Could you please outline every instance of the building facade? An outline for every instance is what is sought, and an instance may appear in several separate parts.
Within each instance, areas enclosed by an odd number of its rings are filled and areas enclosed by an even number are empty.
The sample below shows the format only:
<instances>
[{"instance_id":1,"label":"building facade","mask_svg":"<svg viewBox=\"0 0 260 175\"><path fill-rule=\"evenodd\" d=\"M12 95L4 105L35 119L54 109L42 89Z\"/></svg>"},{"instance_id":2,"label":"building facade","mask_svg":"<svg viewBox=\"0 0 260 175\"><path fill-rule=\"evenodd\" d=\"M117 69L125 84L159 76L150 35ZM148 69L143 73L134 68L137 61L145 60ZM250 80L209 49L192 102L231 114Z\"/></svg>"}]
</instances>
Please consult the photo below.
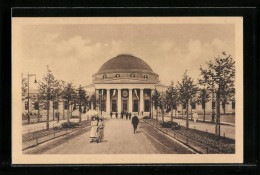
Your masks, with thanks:
<instances>
[{"instance_id":1,"label":"building facade","mask_svg":"<svg viewBox=\"0 0 260 175\"><path fill-rule=\"evenodd\" d=\"M156 88L156 90L165 95L167 88L168 87L160 83L159 75L153 71L149 65L141 59L129 54L120 54L104 63L96 73L92 77L92 84L85 86L88 96L94 96L96 101L91 103L86 109L93 109L102 112L103 116L109 115L111 111L120 113L123 112L129 112L137 114L143 114L143 116L148 116L152 113L154 115L156 111L151 99ZM215 108L215 96L217 95L210 94L210 101L203 105L194 104L189 107L189 113L196 112L203 115L204 109L209 116ZM66 115L68 108L65 101L62 99L56 104L51 101L49 106L50 112L59 111L64 116ZM229 101L226 103L221 105L221 114L235 114L235 101ZM46 111L46 106L34 105L38 103L36 98L30 98L29 108L32 112L36 113L39 108L43 115ZM23 112L28 113L28 98L23 101ZM186 107L182 105L178 105L177 108L178 113L182 112L186 113ZM38 89L31 89L29 96L37 97ZM169 112L169 107L165 106L165 112ZM27 91L23 96L28 96Z\"/></svg>"},{"instance_id":2,"label":"building facade","mask_svg":"<svg viewBox=\"0 0 260 175\"><path fill-rule=\"evenodd\" d=\"M92 77L92 85L87 86L87 92L94 92L97 100L97 109L101 111L108 115L111 111L120 113L125 112L137 113L146 115L150 113L152 109L151 97L155 89L159 91L164 91L168 88L160 83L159 75L153 71L151 67L145 62L139 58L132 55L126 54L121 54L113 58L112 58L102 65L100 69Z\"/></svg>"}]
</instances>

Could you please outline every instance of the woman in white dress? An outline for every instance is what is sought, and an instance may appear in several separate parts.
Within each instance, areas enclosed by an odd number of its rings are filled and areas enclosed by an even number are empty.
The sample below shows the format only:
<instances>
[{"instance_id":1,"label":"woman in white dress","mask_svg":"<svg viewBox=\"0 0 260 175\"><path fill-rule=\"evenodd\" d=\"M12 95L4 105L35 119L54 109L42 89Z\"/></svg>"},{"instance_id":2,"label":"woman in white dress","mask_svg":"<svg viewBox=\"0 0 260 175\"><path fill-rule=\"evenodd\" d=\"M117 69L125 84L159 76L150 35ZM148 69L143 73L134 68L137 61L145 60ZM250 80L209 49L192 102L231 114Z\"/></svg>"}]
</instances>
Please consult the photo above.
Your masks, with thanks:
<instances>
[{"instance_id":1,"label":"woman in white dress","mask_svg":"<svg viewBox=\"0 0 260 175\"><path fill-rule=\"evenodd\" d=\"M93 115L91 123L91 129L90 134L91 142L92 142L97 138L98 134L97 132L98 128L98 122L95 115L94 117Z\"/></svg>"}]
</instances>

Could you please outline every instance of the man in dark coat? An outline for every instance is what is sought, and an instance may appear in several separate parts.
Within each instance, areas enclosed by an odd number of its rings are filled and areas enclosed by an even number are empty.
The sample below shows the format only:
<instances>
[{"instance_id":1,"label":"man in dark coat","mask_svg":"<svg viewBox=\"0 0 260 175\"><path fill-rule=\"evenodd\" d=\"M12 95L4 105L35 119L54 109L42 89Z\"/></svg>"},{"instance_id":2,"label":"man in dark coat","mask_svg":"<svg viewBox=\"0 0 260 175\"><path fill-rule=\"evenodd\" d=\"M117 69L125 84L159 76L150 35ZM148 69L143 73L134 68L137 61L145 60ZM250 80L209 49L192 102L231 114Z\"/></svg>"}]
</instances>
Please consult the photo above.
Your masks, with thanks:
<instances>
[{"instance_id":1,"label":"man in dark coat","mask_svg":"<svg viewBox=\"0 0 260 175\"><path fill-rule=\"evenodd\" d=\"M128 112L126 112L126 120L128 120Z\"/></svg>"},{"instance_id":2,"label":"man in dark coat","mask_svg":"<svg viewBox=\"0 0 260 175\"><path fill-rule=\"evenodd\" d=\"M111 119L112 119L113 114L112 110L110 113Z\"/></svg>"},{"instance_id":3,"label":"man in dark coat","mask_svg":"<svg viewBox=\"0 0 260 175\"><path fill-rule=\"evenodd\" d=\"M116 115L115 113L116 116L116 120L118 117L118 112L116 112Z\"/></svg>"},{"instance_id":4,"label":"man in dark coat","mask_svg":"<svg viewBox=\"0 0 260 175\"><path fill-rule=\"evenodd\" d=\"M121 119L123 119L123 114L124 114L122 110L121 115Z\"/></svg>"},{"instance_id":5,"label":"man in dark coat","mask_svg":"<svg viewBox=\"0 0 260 175\"><path fill-rule=\"evenodd\" d=\"M130 111L128 115L129 115L129 120L131 120L131 117L132 115Z\"/></svg>"},{"instance_id":6,"label":"man in dark coat","mask_svg":"<svg viewBox=\"0 0 260 175\"><path fill-rule=\"evenodd\" d=\"M134 128L134 133L136 133L137 128L139 121L138 117L136 116L135 115L132 119L132 123Z\"/></svg>"}]
</instances>

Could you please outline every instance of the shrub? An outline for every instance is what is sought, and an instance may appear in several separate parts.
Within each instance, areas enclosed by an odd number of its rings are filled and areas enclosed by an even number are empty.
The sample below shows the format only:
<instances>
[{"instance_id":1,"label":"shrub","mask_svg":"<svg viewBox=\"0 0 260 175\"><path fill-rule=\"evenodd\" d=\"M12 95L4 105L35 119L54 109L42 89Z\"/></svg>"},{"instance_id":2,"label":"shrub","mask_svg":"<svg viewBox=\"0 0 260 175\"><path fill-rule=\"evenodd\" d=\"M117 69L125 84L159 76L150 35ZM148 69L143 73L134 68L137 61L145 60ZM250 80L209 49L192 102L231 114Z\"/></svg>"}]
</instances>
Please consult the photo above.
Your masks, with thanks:
<instances>
[{"instance_id":1,"label":"shrub","mask_svg":"<svg viewBox=\"0 0 260 175\"><path fill-rule=\"evenodd\" d=\"M172 128L171 126L172 130L177 130L181 129L180 125L178 123L174 122L173 121Z\"/></svg>"},{"instance_id":2,"label":"shrub","mask_svg":"<svg viewBox=\"0 0 260 175\"><path fill-rule=\"evenodd\" d=\"M179 128L181 127L177 124L179 123L168 121L167 122L161 123L162 127L167 128L172 128L173 126L176 127L178 126Z\"/></svg>"},{"instance_id":3,"label":"shrub","mask_svg":"<svg viewBox=\"0 0 260 175\"><path fill-rule=\"evenodd\" d=\"M151 119L151 117L149 116L144 116L143 119Z\"/></svg>"},{"instance_id":4,"label":"shrub","mask_svg":"<svg viewBox=\"0 0 260 175\"><path fill-rule=\"evenodd\" d=\"M64 122L66 123L62 123L61 127L62 125L62 128L74 128L80 125L78 124L80 123L68 122Z\"/></svg>"}]
</instances>

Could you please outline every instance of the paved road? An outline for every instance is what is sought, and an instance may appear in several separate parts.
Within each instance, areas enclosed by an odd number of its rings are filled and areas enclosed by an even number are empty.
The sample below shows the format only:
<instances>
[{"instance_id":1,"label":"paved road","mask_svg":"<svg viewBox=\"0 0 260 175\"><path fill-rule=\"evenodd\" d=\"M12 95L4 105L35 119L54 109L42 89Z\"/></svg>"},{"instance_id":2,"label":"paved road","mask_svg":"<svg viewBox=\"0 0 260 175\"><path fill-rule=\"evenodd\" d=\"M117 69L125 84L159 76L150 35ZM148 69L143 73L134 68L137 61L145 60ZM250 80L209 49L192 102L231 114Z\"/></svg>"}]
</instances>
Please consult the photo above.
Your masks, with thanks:
<instances>
[{"instance_id":1,"label":"paved road","mask_svg":"<svg viewBox=\"0 0 260 175\"><path fill-rule=\"evenodd\" d=\"M208 123L196 122L196 123L193 121L189 121L189 127L193 129L201 130L202 131L206 131L207 129L207 132L215 134L215 124ZM230 139L235 139L235 126L231 125L221 125L221 136L224 136L225 133L225 137L232 138ZM176 119L174 118L173 120L183 126L186 126L186 120L182 119ZM164 120L169 121L170 121L170 117L169 119L168 117Z\"/></svg>"},{"instance_id":2,"label":"paved road","mask_svg":"<svg viewBox=\"0 0 260 175\"><path fill-rule=\"evenodd\" d=\"M132 126L131 121L127 120L115 119L110 119L112 120L107 120L105 124L104 141L100 143L90 143L89 131L84 134L70 140L65 143L44 153L47 154L81 154L110 154L140 154L138 153L147 154L157 154L159 153L155 147L151 143L143 133L139 131L138 133L134 134Z\"/></svg>"}]
</instances>

